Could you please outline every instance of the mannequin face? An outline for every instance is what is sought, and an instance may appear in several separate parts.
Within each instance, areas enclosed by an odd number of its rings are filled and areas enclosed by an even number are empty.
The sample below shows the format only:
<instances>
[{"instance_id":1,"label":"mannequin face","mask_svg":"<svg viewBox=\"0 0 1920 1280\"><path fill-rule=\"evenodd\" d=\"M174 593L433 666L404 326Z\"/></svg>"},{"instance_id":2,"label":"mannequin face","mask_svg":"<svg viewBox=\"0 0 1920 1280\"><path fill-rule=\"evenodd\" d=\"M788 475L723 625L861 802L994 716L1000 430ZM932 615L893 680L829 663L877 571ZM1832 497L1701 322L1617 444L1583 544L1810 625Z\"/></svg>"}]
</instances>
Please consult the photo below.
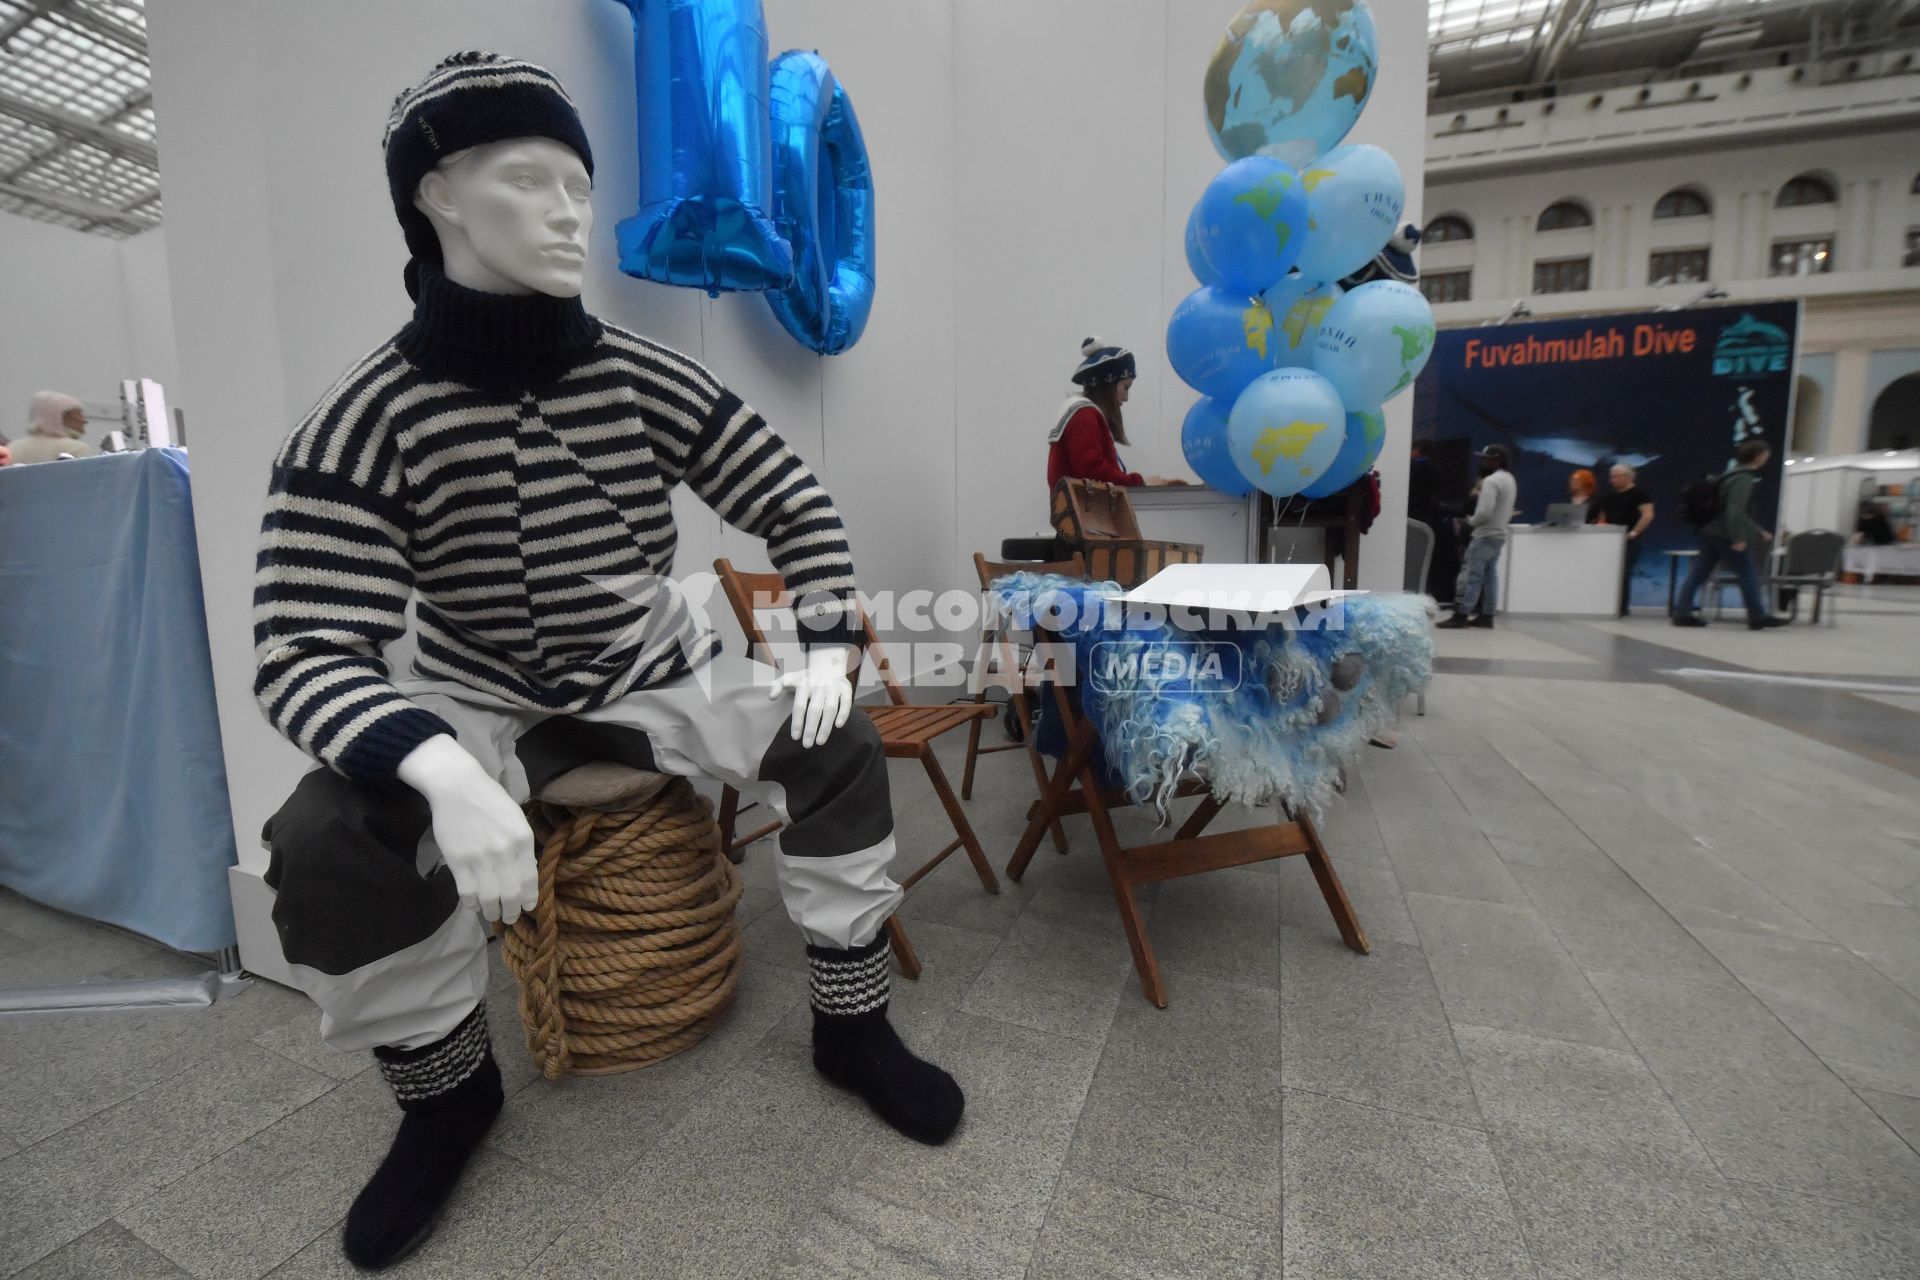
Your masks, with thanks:
<instances>
[{"instance_id":1,"label":"mannequin face","mask_svg":"<svg viewBox=\"0 0 1920 1280\"><path fill-rule=\"evenodd\" d=\"M591 181L578 156L569 147L545 138L523 138L488 144L456 154L422 179L415 202L438 231L447 277L459 285L491 293L577 297L582 290L587 242L592 223Z\"/></svg>"}]
</instances>

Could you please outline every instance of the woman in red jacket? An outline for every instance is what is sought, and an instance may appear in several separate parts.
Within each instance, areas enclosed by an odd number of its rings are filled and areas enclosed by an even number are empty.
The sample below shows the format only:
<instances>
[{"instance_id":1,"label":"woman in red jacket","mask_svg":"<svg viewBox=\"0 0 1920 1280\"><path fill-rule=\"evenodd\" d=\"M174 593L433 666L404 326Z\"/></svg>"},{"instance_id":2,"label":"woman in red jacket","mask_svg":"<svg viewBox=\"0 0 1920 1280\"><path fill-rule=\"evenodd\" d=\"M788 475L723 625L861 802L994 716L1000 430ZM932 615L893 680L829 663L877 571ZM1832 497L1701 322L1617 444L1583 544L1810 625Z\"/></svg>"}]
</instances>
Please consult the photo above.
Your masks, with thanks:
<instances>
[{"instance_id":1,"label":"woman in red jacket","mask_svg":"<svg viewBox=\"0 0 1920 1280\"><path fill-rule=\"evenodd\" d=\"M1115 443L1128 444L1122 409L1136 374L1134 356L1124 348L1091 336L1081 345L1083 359L1071 378L1084 392L1067 400L1049 436L1048 475L1049 492L1065 476L1128 486L1185 482L1156 476L1146 477L1123 468Z\"/></svg>"}]
</instances>

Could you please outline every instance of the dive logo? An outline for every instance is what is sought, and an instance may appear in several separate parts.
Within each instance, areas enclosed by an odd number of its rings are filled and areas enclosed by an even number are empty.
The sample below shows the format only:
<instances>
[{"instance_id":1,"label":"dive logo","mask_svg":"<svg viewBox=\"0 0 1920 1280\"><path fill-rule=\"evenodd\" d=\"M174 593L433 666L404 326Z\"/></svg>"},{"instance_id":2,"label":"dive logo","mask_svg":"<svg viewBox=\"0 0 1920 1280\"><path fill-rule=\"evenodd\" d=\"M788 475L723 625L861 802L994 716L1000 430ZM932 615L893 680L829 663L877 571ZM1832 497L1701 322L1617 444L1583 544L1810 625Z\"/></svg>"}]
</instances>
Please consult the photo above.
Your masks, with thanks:
<instances>
[{"instance_id":1,"label":"dive logo","mask_svg":"<svg viewBox=\"0 0 1920 1280\"><path fill-rule=\"evenodd\" d=\"M1715 346L1713 357L1713 373L1717 376L1748 378L1789 372L1792 360L1792 342L1787 332L1780 327L1757 320L1749 313L1743 313L1739 320L1723 330Z\"/></svg>"}]
</instances>

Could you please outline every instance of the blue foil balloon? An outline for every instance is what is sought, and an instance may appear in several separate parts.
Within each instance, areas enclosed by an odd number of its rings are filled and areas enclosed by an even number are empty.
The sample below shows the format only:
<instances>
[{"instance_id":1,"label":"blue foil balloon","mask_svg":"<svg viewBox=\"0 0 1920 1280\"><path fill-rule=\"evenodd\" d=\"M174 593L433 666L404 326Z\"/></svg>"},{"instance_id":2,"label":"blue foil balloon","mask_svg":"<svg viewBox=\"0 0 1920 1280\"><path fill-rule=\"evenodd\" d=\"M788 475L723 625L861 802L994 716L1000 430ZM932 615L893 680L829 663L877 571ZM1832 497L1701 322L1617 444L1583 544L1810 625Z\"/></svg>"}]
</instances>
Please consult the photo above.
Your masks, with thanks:
<instances>
[{"instance_id":1,"label":"blue foil balloon","mask_svg":"<svg viewBox=\"0 0 1920 1280\"><path fill-rule=\"evenodd\" d=\"M1255 154L1270 155L1299 167L1341 141L1355 123L1371 92L1377 73L1376 32L1367 0L1250 0L1231 21L1208 67L1203 85L1208 127L1216 149L1228 160Z\"/></svg>"},{"instance_id":2,"label":"blue foil balloon","mask_svg":"<svg viewBox=\"0 0 1920 1280\"><path fill-rule=\"evenodd\" d=\"M1314 342L1323 319L1343 292L1337 284L1316 285L1297 274L1292 274L1265 292L1263 298L1274 317L1276 346L1279 367L1310 367Z\"/></svg>"},{"instance_id":3,"label":"blue foil balloon","mask_svg":"<svg viewBox=\"0 0 1920 1280\"><path fill-rule=\"evenodd\" d=\"M1404 207L1404 181L1397 165L1386 150L1367 144L1353 144L1336 148L1304 168L1301 175L1310 219L1308 235L1296 265L1303 277L1318 282L1341 280L1372 261L1398 228Z\"/></svg>"},{"instance_id":4,"label":"blue foil balloon","mask_svg":"<svg viewBox=\"0 0 1920 1280\"><path fill-rule=\"evenodd\" d=\"M1308 204L1300 176L1288 166L1272 158L1257 156L1239 160L1227 166L1208 185L1198 203L1197 241L1204 257L1226 285L1249 293L1261 293L1282 279L1300 256L1307 227Z\"/></svg>"},{"instance_id":5,"label":"blue foil balloon","mask_svg":"<svg viewBox=\"0 0 1920 1280\"><path fill-rule=\"evenodd\" d=\"M1386 426L1383 414L1377 409L1347 413L1345 433L1339 452L1319 478L1301 490L1303 496L1315 499L1341 493L1367 473L1377 459L1385 443Z\"/></svg>"},{"instance_id":6,"label":"blue foil balloon","mask_svg":"<svg viewBox=\"0 0 1920 1280\"><path fill-rule=\"evenodd\" d=\"M1239 471L1231 457L1228 440L1228 405L1210 398L1202 398L1189 409L1182 426L1181 445L1186 462L1208 487L1231 496L1244 496L1252 491L1253 486Z\"/></svg>"},{"instance_id":7,"label":"blue foil balloon","mask_svg":"<svg viewBox=\"0 0 1920 1280\"><path fill-rule=\"evenodd\" d=\"M621 270L638 278L713 291L765 291L783 286L793 275L793 252L771 221L768 43L760 0L623 0L633 14L639 146L639 211L616 227Z\"/></svg>"},{"instance_id":8,"label":"blue foil balloon","mask_svg":"<svg viewBox=\"0 0 1920 1280\"><path fill-rule=\"evenodd\" d=\"M874 193L866 148L853 105L824 60L814 53L793 50L775 59L771 74L771 106L774 225L794 250L793 282L767 295L772 311L789 334L813 351L827 355L842 353L859 340L869 318L876 284Z\"/></svg>"},{"instance_id":9,"label":"blue foil balloon","mask_svg":"<svg viewBox=\"0 0 1920 1280\"><path fill-rule=\"evenodd\" d=\"M1185 235L1185 252L1188 265L1196 280L1203 286L1213 286L1221 283L1221 278L1206 259L1199 243L1199 223L1200 209L1197 202L1187 220Z\"/></svg>"},{"instance_id":10,"label":"blue foil balloon","mask_svg":"<svg viewBox=\"0 0 1920 1280\"><path fill-rule=\"evenodd\" d=\"M1177 376L1200 393L1230 403L1255 377L1274 368L1273 315L1259 298L1221 288L1202 287L1180 302L1168 325L1167 352Z\"/></svg>"},{"instance_id":11,"label":"blue foil balloon","mask_svg":"<svg viewBox=\"0 0 1920 1280\"><path fill-rule=\"evenodd\" d=\"M1230 412L1228 436L1231 458L1245 479L1278 499L1294 496L1320 477L1339 453L1345 433L1346 413L1339 396L1327 380L1309 370L1289 368L1262 374L1241 393Z\"/></svg>"},{"instance_id":12,"label":"blue foil balloon","mask_svg":"<svg viewBox=\"0 0 1920 1280\"><path fill-rule=\"evenodd\" d=\"M1313 368L1335 386L1346 404L1377 406L1411 385L1431 356L1436 330L1430 306L1415 286L1389 280L1366 283L1348 292L1328 312L1315 342Z\"/></svg>"}]
</instances>

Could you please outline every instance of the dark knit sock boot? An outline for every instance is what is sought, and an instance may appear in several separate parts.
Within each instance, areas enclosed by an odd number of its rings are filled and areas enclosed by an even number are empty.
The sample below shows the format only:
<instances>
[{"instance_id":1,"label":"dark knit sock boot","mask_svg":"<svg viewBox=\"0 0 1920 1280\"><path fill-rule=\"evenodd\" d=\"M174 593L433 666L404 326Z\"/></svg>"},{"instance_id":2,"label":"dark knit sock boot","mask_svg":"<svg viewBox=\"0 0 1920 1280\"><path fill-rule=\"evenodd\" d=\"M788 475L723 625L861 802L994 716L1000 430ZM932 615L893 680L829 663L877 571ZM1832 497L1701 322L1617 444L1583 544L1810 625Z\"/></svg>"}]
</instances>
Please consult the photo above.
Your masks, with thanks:
<instances>
[{"instance_id":1,"label":"dark knit sock boot","mask_svg":"<svg viewBox=\"0 0 1920 1280\"><path fill-rule=\"evenodd\" d=\"M376 1048L376 1058L405 1115L388 1154L348 1211L342 1246L348 1259L358 1267L377 1271L408 1255L427 1238L475 1149L501 1109L504 1098L500 1074L492 1053L483 1004L442 1040L414 1050Z\"/></svg>"},{"instance_id":2,"label":"dark knit sock boot","mask_svg":"<svg viewBox=\"0 0 1920 1280\"><path fill-rule=\"evenodd\" d=\"M887 936L883 933L870 944L851 950L808 946L814 1020L813 1051L815 1067L827 1080L860 1096L885 1121L907 1137L932 1146L946 1142L956 1128L964 1108L964 1095L950 1074L910 1053L886 1018L891 972Z\"/></svg>"}]
</instances>

